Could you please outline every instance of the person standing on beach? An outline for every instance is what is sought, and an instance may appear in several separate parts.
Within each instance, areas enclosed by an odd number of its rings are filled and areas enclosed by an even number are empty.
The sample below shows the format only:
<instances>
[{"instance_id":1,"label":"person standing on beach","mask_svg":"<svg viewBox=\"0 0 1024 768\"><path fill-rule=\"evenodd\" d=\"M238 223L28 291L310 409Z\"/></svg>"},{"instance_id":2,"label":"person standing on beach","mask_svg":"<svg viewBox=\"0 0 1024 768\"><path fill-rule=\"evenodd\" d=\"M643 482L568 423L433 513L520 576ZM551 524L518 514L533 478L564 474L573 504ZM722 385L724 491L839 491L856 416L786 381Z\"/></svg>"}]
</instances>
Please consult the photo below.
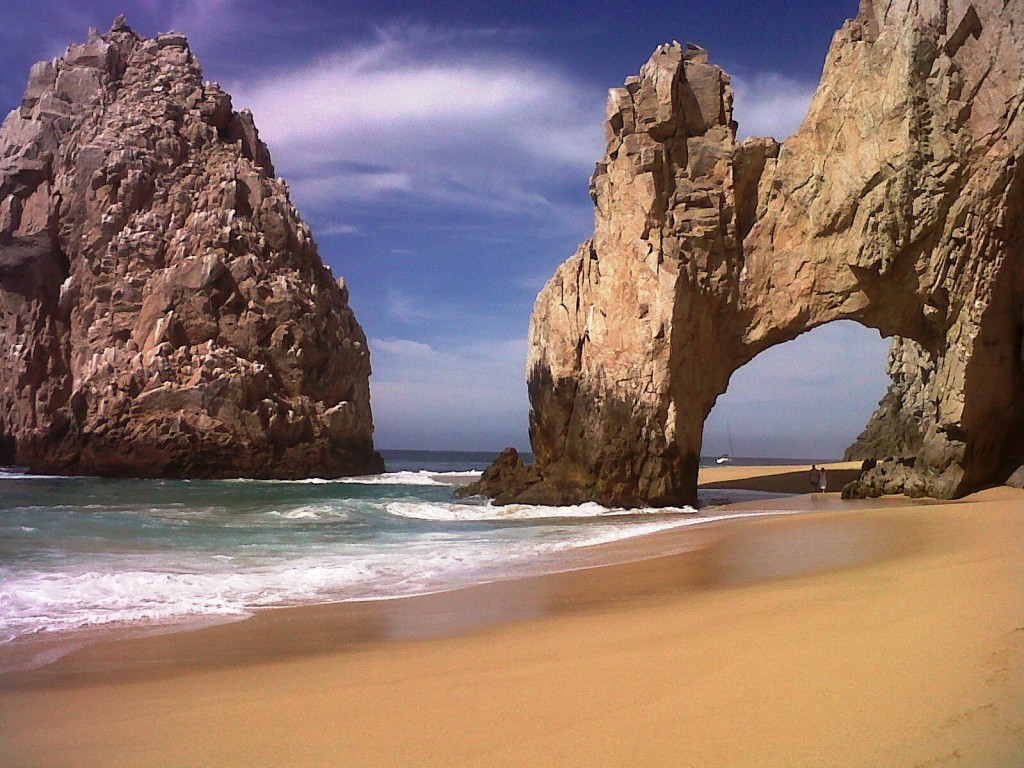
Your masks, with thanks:
<instances>
[{"instance_id":1,"label":"person standing on beach","mask_svg":"<svg viewBox=\"0 0 1024 768\"><path fill-rule=\"evenodd\" d=\"M818 485L820 492L825 493L827 489L827 480L826 471L823 466L819 471L819 480Z\"/></svg>"},{"instance_id":2,"label":"person standing on beach","mask_svg":"<svg viewBox=\"0 0 1024 768\"><path fill-rule=\"evenodd\" d=\"M820 472L816 465L817 464L812 464L809 476L809 480L812 487L816 488L819 486L820 478Z\"/></svg>"}]
</instances>

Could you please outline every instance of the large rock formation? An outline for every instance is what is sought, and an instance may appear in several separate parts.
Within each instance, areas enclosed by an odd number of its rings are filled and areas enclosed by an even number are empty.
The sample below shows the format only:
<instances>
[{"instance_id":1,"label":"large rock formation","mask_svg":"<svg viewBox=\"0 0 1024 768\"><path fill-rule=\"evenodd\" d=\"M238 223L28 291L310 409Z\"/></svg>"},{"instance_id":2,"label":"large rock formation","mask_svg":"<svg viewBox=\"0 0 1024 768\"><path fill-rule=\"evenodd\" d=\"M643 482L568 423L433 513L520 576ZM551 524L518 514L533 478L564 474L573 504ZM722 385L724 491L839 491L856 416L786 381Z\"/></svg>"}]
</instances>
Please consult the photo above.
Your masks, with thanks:
<instances>
[{"instance_id":1,"label":"large rock formation","mask_svg":"<svg viewBox=\"0 0 1024 768\"><path fill-rule=\"evenodd\" d=\"M535 469L506 471L532 495L558 501L590 499L616 504L693 503L704 420L734 371L765 349L835 319L853 319L899 340L893 356L894 386L861 446L880 457L913 452L901 461L882 462L854 491L902 491L948 498L1006 476L1024 435L1024 283L1022 279L1024 236L1024 0L863 0L859 15L836 33L813 104L799 131L782 145L762 138L736 143L729 78L696 46L663 45L625 88L612 90L608 101L607 150L592 179L595 233L557 272L538 297L531 322L528 374Z\"/></svg>"},{"instance_id":2,"label":"large rock formation","mask_svg":"<svg viewBox=\"0 0 1024 768\"><path fill-rule=\"evenodd\" d=\"M348 304L347 290L322 264L310 232L297 213L248 112L234 112L230 97L215 84L203 83L201 69L183 36L172 32L151 40L138 36L120 17L106 36L91 32L88 43L71 46L63 57L33 66L23 102L0 127L0 337L8 350L0 363L0 463L16 463L37 470L113 475L302 477L380 471L383 463L373 449L368 384L370 366L365 337Z\"/></svg>"}]
</instances>

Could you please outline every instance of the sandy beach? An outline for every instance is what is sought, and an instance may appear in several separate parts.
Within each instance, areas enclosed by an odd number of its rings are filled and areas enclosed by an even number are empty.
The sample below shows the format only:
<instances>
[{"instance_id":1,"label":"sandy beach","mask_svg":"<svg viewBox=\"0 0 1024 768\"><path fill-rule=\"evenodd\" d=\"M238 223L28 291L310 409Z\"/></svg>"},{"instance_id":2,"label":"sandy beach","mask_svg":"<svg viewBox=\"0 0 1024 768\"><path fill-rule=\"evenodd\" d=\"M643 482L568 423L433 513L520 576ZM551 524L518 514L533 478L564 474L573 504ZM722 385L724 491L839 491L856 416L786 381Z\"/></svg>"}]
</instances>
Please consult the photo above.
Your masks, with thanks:
<instances>
[{"instance_id":1,"label":"sandy beach","mask_svg":"<svg viewBox=\"0 0 1024 768\"><path fill-rule=\"evenodd\" d=\"M833 492L742 505L807 513L718 523L654 536L594 552L594 562L612 564L419 598L264 611L251 620L184 633L95 644L38 670L0 676L0 766L529 766L1023 766L1024 758L1024 491L996 487L951 504L894 499L844 503ZM707 470L701 483L802 493L807 489L806 467L724 467Z\"/></svg>"}]
</instances>

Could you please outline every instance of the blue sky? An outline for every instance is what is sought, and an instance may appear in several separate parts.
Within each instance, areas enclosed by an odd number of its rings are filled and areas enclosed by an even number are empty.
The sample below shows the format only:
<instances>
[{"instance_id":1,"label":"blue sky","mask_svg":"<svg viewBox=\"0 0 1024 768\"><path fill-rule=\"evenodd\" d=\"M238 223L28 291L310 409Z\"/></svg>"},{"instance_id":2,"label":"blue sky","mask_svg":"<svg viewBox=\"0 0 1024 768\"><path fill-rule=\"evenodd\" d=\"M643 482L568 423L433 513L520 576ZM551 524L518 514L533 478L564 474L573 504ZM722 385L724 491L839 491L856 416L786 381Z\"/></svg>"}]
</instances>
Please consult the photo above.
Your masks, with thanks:
<instances>
[{"instance_id":1,"label":"blue sky","mask_svg":"<svg viewBox=\"0 0 1024 768\"><path fill-rule=\"evenodd\" d=\"M90 25L105 30L120 11L144 35L175 29L187 34L209 80L218 80L233 95L236 108L249 107L319 244L322 257L350 286L353 306L370 339L374 372L371 385L378 447L496 449L508 444L526 447L525 337L532 303L543 284L593 228L588 176L601 153L605 92L638 70L658 43L674 39L702 44L734 77L741 134L787 136L798 124L816 84L832 33L856 11L857 0L766 2L747 0L696 0L674 3L411 2L398 0L268 3L233 0L132 0L76 2L6 0L0 8L0 109L17 105L32 62L60 55L69 42L84 40ZM723 451L728 422L738 455L832 456L857 434L884 390L885 345L874 332L843 324L827 327L767 353L739 372L707 424L706 453Z\"/></svg>"}]
</instances>

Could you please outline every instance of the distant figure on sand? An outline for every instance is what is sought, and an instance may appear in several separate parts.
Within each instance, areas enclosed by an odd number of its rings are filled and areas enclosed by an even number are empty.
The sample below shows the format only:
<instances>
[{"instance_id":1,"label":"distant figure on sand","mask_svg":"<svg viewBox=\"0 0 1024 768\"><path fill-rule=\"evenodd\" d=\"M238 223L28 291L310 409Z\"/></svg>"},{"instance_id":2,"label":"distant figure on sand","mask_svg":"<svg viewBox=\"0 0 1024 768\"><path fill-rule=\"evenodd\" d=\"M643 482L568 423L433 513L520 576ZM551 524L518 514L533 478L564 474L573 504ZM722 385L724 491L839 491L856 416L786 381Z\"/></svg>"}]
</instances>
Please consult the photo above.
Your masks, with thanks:
<instances>
[{"instance_id":1,"label":"distant figure on sand","mask_svg":"<svg viewBox=\"0 0 1024 768\"><path fill-rule=\"evenodd\" d=\"M827 489L827 480L826 471L824 467L822 467L819 472L819 481L818 485L819 489L822 493L825 493Z\"/></svg>"},{"instance_id":2,"label":"distant figure on sand","mask_svg":"<svg viewBox=\"0 0 1024 768\"><path fill-rule=\"evenodd\" d=\"M812 487L817 488L819 484L820 480L820 472L816 465L817 464L812 464L812 467L810 471L809 480Z\"/></svg>"}]
</instances>

